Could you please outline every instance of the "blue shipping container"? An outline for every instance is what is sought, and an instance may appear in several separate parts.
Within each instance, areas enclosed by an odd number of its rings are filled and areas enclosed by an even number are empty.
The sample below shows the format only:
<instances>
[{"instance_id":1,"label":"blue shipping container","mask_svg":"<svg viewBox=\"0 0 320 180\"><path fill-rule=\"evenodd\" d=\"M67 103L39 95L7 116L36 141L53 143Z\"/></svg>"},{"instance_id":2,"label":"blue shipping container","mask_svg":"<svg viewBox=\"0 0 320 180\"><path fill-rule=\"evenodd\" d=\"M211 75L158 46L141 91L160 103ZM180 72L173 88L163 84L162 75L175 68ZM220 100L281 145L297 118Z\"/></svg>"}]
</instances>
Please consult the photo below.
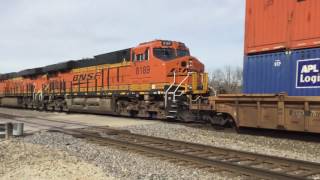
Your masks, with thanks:
<instances>
[{"instance_id":1,"label":"blue shipping container","mask_svg":"<svg viewBox=\"0 0 320 180\"><path fill-rule=\"evenodd\" d=\"M286 52L271 53L251 56L246 56L244 60L244 84L243 93L253 94L268 93L278 93L285 92L292 96L320 96L320 48L313 49L297 50L290 53Z\"/></svg>"}]
</instances>

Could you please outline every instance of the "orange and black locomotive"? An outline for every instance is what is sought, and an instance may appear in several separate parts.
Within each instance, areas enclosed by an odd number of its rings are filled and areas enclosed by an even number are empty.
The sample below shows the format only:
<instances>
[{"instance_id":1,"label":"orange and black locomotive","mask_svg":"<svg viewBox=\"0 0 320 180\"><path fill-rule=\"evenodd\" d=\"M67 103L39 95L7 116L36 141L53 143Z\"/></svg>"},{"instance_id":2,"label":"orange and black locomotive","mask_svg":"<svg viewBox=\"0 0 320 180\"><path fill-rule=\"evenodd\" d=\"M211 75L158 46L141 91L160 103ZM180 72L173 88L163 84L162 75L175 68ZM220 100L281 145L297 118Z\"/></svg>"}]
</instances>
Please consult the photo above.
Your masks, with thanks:
<instances>
[{"instance_id":1,"label":"orange and black locomotive","mask_svg":"<svg viewBox=\"0 0 320 180\"><path fill-rule=\"evenodd\" d=\"M0 98L1 106L26 108L44 110L97 113L102 114L111 114L147 118L168 119L186 119L182 109L188 109L189 104L194 100L200 97L208 94L208 77L204 70L204 65L196 58L190 55L190 52L184 43L172 41L156 40L151 42L141 43L136 47L94 56L93 58L77 60L73 60L61 63L38 68L24 70L16 73L11 73L0 75Z\"/></svg>"}]
</instances>

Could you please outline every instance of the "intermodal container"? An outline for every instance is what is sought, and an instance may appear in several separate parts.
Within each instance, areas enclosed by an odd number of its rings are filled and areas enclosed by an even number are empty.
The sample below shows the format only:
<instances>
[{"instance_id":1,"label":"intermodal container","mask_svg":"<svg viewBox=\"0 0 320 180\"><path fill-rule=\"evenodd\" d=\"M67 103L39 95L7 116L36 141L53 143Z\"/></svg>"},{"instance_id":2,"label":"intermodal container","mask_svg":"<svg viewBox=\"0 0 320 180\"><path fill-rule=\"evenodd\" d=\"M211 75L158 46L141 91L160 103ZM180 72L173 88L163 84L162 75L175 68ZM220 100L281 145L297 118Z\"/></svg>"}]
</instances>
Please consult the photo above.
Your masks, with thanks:
<instances>
[{"instance_id":1,"label":"intermodal container","mask_svg":"<svg viewBox=\"0 0 320 180\"><path fill-rule=\"evenodd\" d=\"M295 49L299 49L308 47L320 47L320 0L293 0L294 4L293 9L291 13L292 18L290 34L290 48Z\"/></svg>"},{"instance_id":2,"label":"intermodal container","mask_svg":"<svg viewBox=\"0 0 320 180\"><path fill-rule=\"evenodd\" d=\"M259 53L294 49L313 48L320 47L320 4L320 0L246 0L245 48L245 54L254 54Z\"/></svg>"},{"instance_id":3,"label":"intermodal container","mask_svg":"<svg viewBox=\"0 0 320 180\"><path fill-rule=\"evenodd\" d=\"M250 94L255 94L286 93L291 96L320 96L320 48L297 50L290 52L285 52L269 53L257 55L250 55L245 57L244 62L244 78L243 93Z\"/></svg>"}]
</instances>

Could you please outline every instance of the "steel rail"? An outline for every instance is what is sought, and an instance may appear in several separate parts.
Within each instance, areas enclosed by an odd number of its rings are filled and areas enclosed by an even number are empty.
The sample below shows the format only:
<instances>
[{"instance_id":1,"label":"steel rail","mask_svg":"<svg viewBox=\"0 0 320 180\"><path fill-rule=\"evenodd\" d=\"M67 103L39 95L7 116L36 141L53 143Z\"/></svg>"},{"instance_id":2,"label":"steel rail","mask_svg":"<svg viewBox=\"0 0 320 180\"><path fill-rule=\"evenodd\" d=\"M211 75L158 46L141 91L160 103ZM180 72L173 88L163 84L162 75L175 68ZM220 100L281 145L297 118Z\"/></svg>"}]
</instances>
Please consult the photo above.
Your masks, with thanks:
<instances>
[{"instance_id":1,"label":"steel rail","mask_svg":"<svg viewBox=\"0 0 320 180\"><path fill-rule=\"evenodd\" d=\"M126 135L140 138L149 139L153 141L164 142L170 144L186 146L205 150L218 152L225 153L227 152L235 155L248 157L254 159L254 158L258 158L262 161L271 161L279 163L286 164L290 161L290 165L295 166L302 166L306 168L315 169L319 169L320 172L320 165L319 163L303 161L301 160L292 159L281 157L276 156L264 155L256 153L237 150L219 147L210 146L201 144L192 143L188 142L162 138L158 137L153 137L139 134L127 133L124 131L119 131L122 135Z\"/></svg>"},{"instance_id":2,"label":"steel rail","mask_svg":"<svg viewBox=\"0 0 320 180\"><path fill-rule=\"evenodd\" d=\"M82 129L74 129L72 130L50 125L32 122L27 122L27 120L18 120L12 117L20 117L13 115L7 115L7 118L28 123L51 127L53 132L55 131L87 139L88 140L100 144L112 144L119 147L123 147L163 157L167 157L184 161L195 163L203 167L211 167L221 169L235 173L266 179L305 179L313 175L320 175L320 164L316 163L279 157L264 155L248 152L216 147L174 140L129 133L131 132L100 127L88 127L94 130ZM210 153L214 156L218 154L225 155L231 159L237 157L246 159L256 160L258 164L264 162L288 166L290 171L291 167L304 169L310 171L300 175L293 175L286 172L280 172L272 171L269 169L263 169L250 166L242 165L231 162L225 161L223 159L209 159ZM190 149L194 152L199 152L206 157L204 157L197 154L188 154L188 152L176 152L177 148L181 150ZM110 136L102 137L99 133L104 132ZM64 123L63 121L59 121L60 123ZM32 117L36 119L38 117Z\"/></svg>"},{"instance_id":3,"label":"steel rail","mask_svg":"<svg viewBox=\"0 0 320 180\"><path fill-rule=\"evenodd\" d=\"M303 176L289 174L287 173L272 171L268 169L263 169L255 167L243 165L221 160L216 160L189 154L166 149L164 148L160 148L150 145L151 144L161 144L160 140L161 141L166 141L162 143L173 145L173 144L180 145L184 145L184 147L192 146L193 147L219 150L219 151L224 153L231 152L236 155L241 156L256 158L258 160L266 161L271 159L276 162L289 165L290 167L295 166L310 168L315 170L320 168L320 164L314 163L277 157L263 155L227 149L189 143L184 142L152 137L140 135L132 134L132 136L136 137L140 137L148 139L150 144L140 144L137 139L133 141L131 138L126 139L122 138L117 138L117 130L111 130L115 132L112 138L110 137L102 137L98 135L98 133L94 132L79 130L68 130L63 132L64 134L74 135L74 133L79 133L81 137L98 144L103 145L113 144L113 145L144 152L153 154L162 157L167 157L190 162L195 163L203 167L208 167L224 169L220 171L229 171L234 173L239 174L255 177L263 179L273 179L296 180L307 179ZM119 135L124 134L130 137L130 133L123 131L119 131ZM314 171L309 174L318 173Z\"/></svg>"}]
</instances>

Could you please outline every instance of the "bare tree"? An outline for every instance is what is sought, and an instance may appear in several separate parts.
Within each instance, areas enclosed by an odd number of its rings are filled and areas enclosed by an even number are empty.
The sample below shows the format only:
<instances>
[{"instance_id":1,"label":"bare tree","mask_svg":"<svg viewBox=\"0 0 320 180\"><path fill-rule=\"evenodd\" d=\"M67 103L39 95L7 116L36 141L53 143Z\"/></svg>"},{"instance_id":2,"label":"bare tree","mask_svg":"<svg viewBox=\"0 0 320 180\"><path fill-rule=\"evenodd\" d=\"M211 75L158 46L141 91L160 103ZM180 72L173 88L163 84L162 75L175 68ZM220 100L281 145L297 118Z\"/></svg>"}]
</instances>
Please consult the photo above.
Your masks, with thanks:
<instances>
[{"instance_id":1,"label":"bare tree","mask_svg":"<svg viewBox=\"0 0 320 180\"><path fill-rule=\"evenodd\" d=\"M234 93L241 93L242 87L242 75L243 73L242 68L238 67L226 66L225 67L220 69L216 69L211 72L209 76L209 83L212 88L219 94Z\"/></svg>"}]
</instances>

